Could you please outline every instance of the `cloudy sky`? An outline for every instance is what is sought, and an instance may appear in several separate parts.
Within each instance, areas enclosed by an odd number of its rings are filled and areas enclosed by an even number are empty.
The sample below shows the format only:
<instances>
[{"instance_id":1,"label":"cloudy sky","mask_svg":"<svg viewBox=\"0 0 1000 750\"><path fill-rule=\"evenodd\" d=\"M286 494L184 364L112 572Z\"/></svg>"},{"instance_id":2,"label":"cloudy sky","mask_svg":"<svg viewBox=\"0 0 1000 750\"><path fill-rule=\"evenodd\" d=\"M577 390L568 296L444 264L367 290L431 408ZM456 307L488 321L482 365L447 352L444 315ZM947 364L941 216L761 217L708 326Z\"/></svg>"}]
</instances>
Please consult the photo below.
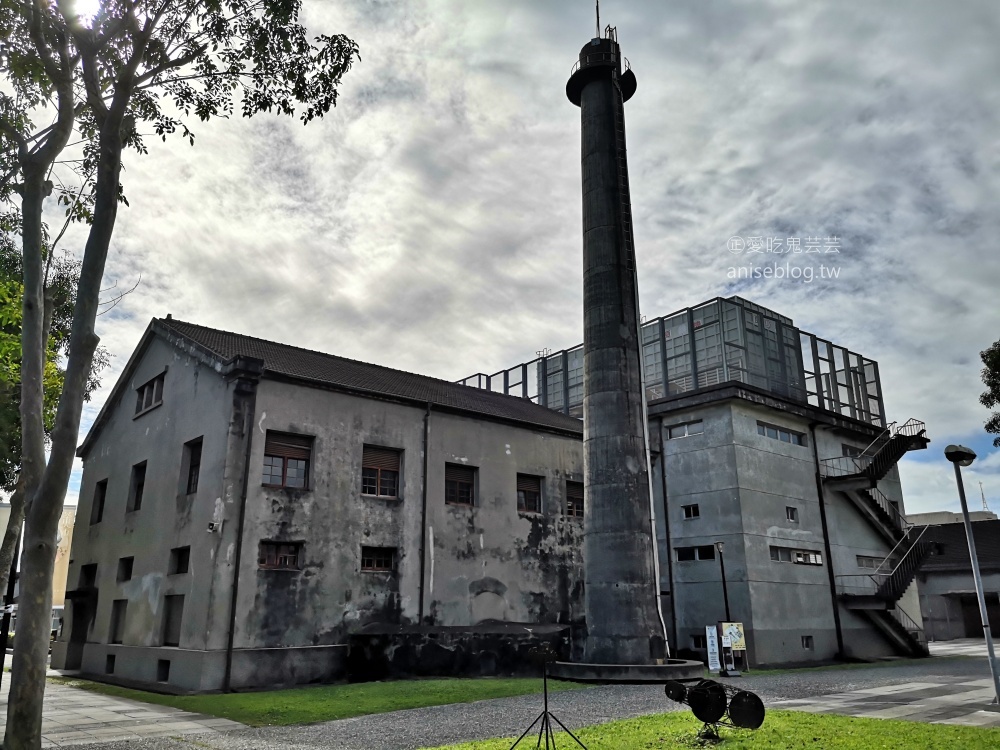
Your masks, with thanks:
<instances>
[{"instance_id":1,"label":"cloudy sky","mask_svg":"<svg viewBox=\"0 0 1000 750\"><path fill-rule=\"evenodd\" d=\"M347 33L360 44L362 60L345 80L336 111L310 126L270 117L198 124L196 145L152 141L148 157L129 156L123 181L132 207L122 210L108 265L108 283L140 287L98 325L104 344L115 356L101 391L84 414L85 433L152 316L165 315L449 379L508 366L581 341L581 219L578 109L565 100L564 85L580 49L595 33L591 0L305 0L305 21L315 33ZM908 510L957 509L952 474L940 451L948 442L965 442L982 456L966 477L977 508L980 480L994 511L1000 511L1000 455L983 432L979 352L1000 337L1000 86L1000 15L994 2L772 2L604 0L601 23L613 23L639 82L626 110L642 312L652 318L718 295L739 294L793 318L798 326L879 361L890 420L923 419L933 441L929 450L904 459L902 474ZM796 260L837 269L838 278L734 280L730 269L785 258L736 256L726 250L731 236L773 238L839 237L840 252ZM67 501L76 502L77 472Z\"/></svg>"}]
</instances>

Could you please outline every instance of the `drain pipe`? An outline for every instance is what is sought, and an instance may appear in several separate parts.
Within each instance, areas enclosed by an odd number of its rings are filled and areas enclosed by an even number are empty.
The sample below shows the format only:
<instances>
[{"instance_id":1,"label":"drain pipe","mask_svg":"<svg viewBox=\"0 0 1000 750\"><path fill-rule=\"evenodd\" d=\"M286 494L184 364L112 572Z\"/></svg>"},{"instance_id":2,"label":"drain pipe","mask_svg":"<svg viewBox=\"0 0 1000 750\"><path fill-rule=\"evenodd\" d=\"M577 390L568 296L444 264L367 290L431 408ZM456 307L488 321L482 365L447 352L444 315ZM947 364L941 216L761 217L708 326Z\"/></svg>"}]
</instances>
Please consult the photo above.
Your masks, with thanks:
<instances>
[{"instance_id":1,"label":"drain pipe","mask_svg":"<svg viewBox=\"0 0 1000 750\"><path fill-rule=\"evenodd\" d=\"M256 402L257 384L263 363L258 361L256 373L248 378L245 369L236 380L236 395L242 398L245 404L244 419L244 440L245 444L244 461L234 558L234 568L226 650L225 667L222 690L225 694L231 692L231 681L239 587L239 576L241 563L250 467L250 463Z\"/></svg>"},{"instance_id":2,"label":"drain pipe","mask_svg":"<svg viewBox=\"0 0 1000 750\"><path fill-rule=\"evenodd\" d=\"M425 581L426 560L427 520L429 447L429 422L432 408L432 404L428 401L424 417L423 444L422 492L421 509L420 573L418 616L418 624L422 625L424 620L426 579Z\"/></svg>"},{"instance_id":3,"label":"drain pipe","mask_svg":"<svg viewBox=\"0 0 1000 750\"><path fill-rule=\"evenodd\" d=\"M670 588L670 615L673 637L677 640L676 595L676 589L672 566L672 546L670 534L670 526L668 508L667 483L666 474L666 457L665 442L663 438L663 417L658 417L657 422L660 450L660 467L662 500L665 531L665 540L666 558Z\"/></svg>"},{"instance_id":4,"label":"drain pipe","mask_svg":"<svg viewBox=\"0 0 1000 750\"><path fill-rule=\"evenodd\" d=\"M825 494L822 477L820 473L820 463L816 435L816 429L817 422L811 422L809 426L812 449L815 466L815 477L817 494L819 503L821 522L831 596L838 652L841 659L846 658L843 635L836 589L836 584L833 566L833 559L829 534L825 500Z\"/></svg>"}]
</instances>

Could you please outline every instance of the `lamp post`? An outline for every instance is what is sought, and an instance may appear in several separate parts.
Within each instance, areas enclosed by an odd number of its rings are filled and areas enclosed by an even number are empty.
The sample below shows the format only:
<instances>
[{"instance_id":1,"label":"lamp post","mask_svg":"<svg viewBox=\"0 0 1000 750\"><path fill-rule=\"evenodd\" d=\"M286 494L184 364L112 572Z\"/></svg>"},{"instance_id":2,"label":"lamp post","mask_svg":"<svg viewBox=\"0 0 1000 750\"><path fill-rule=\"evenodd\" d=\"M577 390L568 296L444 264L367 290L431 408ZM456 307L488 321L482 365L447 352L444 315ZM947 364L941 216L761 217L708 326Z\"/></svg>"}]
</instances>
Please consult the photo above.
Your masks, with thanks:
<instances>
[{"instance_id":1,"label":"lamp post","mask_svg":"<svg viewBox=\"0 0 1000 750\"><path fill-rule=\"evenodd\" d=\"M988 651L988 655L996 696L992 702L1000 704L1000 674L997 667L993 641L989 623L975 543L971 526L960 466L970 466L976 458L976 453L967 447L953 444L946 447L944 452L947 459L953 463L967 538L980 613Z\"/></svg>"},{"instance_id":2,"label":"lamp post","mask_svg":"<svg viewBox=\"0 0 1000 750\"><path fill-rule=\"evenodd\" d=\"M723 554L724 542L716 540L715 545L718 551L720 562L721 576L722 580L725 609L726 622L732 622L729 603L726 576L725 571Z\"/></svg>"}]
</instances>

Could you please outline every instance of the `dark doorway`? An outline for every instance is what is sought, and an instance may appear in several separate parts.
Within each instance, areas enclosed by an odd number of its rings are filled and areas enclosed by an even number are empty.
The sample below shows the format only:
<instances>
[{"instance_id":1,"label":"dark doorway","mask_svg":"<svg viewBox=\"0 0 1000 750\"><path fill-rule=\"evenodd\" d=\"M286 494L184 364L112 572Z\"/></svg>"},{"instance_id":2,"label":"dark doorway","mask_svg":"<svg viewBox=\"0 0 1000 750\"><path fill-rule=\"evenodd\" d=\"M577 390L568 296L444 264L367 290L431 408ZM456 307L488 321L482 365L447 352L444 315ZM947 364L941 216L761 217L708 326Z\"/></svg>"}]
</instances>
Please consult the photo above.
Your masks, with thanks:
<instances>
[{"instance_id":1,"label":"dark doorway","mask_svg":"<svg viewBox=\"0 0 1000 750\"><path fill-rule=\"evenodd\" d=\"M968 638L984 638L984 633L976 594L962 594L961 599L961 604L965 635ZM1000 594L993 592L985 592L988 620L992 631L997 633L1000 628Z\"/></svg>"},{"instance_id":2,"label":"dark doorway","mask_svg":"<svg viewBox=\"0 0 1000 750\"><path fill-rule=\"evenodd\" d=\"M67 647L65 665L66 670L81 670L84 645L86 643L89 627L93 617L91 608L87 600L73 600L72 605L72 611L71 615L72 621L70 635Z\"/></svg>"}]
</instances>

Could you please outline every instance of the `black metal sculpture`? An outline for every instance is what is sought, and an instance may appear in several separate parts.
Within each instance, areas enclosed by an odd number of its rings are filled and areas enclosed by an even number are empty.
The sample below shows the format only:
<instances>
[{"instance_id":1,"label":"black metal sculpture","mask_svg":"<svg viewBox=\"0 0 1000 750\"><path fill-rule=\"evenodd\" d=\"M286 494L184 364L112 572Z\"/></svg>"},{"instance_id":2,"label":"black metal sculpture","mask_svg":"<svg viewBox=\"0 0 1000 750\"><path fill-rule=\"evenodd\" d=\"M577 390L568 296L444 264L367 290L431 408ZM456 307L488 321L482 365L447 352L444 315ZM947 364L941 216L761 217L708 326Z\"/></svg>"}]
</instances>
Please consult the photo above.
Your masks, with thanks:
<instances>
[{"instance_id":1,"label":"black metal sculpture","mask_svg":"<svg viewBox=\"0 0 1000 750\"><path fill-rule=\"evenodd\" d=\"M689 705L694 715L704 725L698 735L700 739L719 740L718 726L726 726L749 729L757 729L762 725L765 715L765 708L760 698L751 692L730 687L711 680L701 680L690 686L671 680L665 684L665 695L672 701Z\"/></svg>"},{"instance_id":2,"label":"black metal sculpture","mask_svg":"<svg viewBox=\"0 0 1000 750\"><path fill-rule=\"evenodd\" d=\"M543 686L543 710L522 734L513 744L509 750L513 750L533 729L537 724L539 727L536 748L541 748L543 736L545 750L556 750L556 745L554 731L552 724L553 720L574 740L579 747L587 750L586 746L548 709L547 668L549 663L557 659L557 655L547 642L541 646L528 650L529 658L540 662L542 666Z\"/></svg>"}]
</instances>

